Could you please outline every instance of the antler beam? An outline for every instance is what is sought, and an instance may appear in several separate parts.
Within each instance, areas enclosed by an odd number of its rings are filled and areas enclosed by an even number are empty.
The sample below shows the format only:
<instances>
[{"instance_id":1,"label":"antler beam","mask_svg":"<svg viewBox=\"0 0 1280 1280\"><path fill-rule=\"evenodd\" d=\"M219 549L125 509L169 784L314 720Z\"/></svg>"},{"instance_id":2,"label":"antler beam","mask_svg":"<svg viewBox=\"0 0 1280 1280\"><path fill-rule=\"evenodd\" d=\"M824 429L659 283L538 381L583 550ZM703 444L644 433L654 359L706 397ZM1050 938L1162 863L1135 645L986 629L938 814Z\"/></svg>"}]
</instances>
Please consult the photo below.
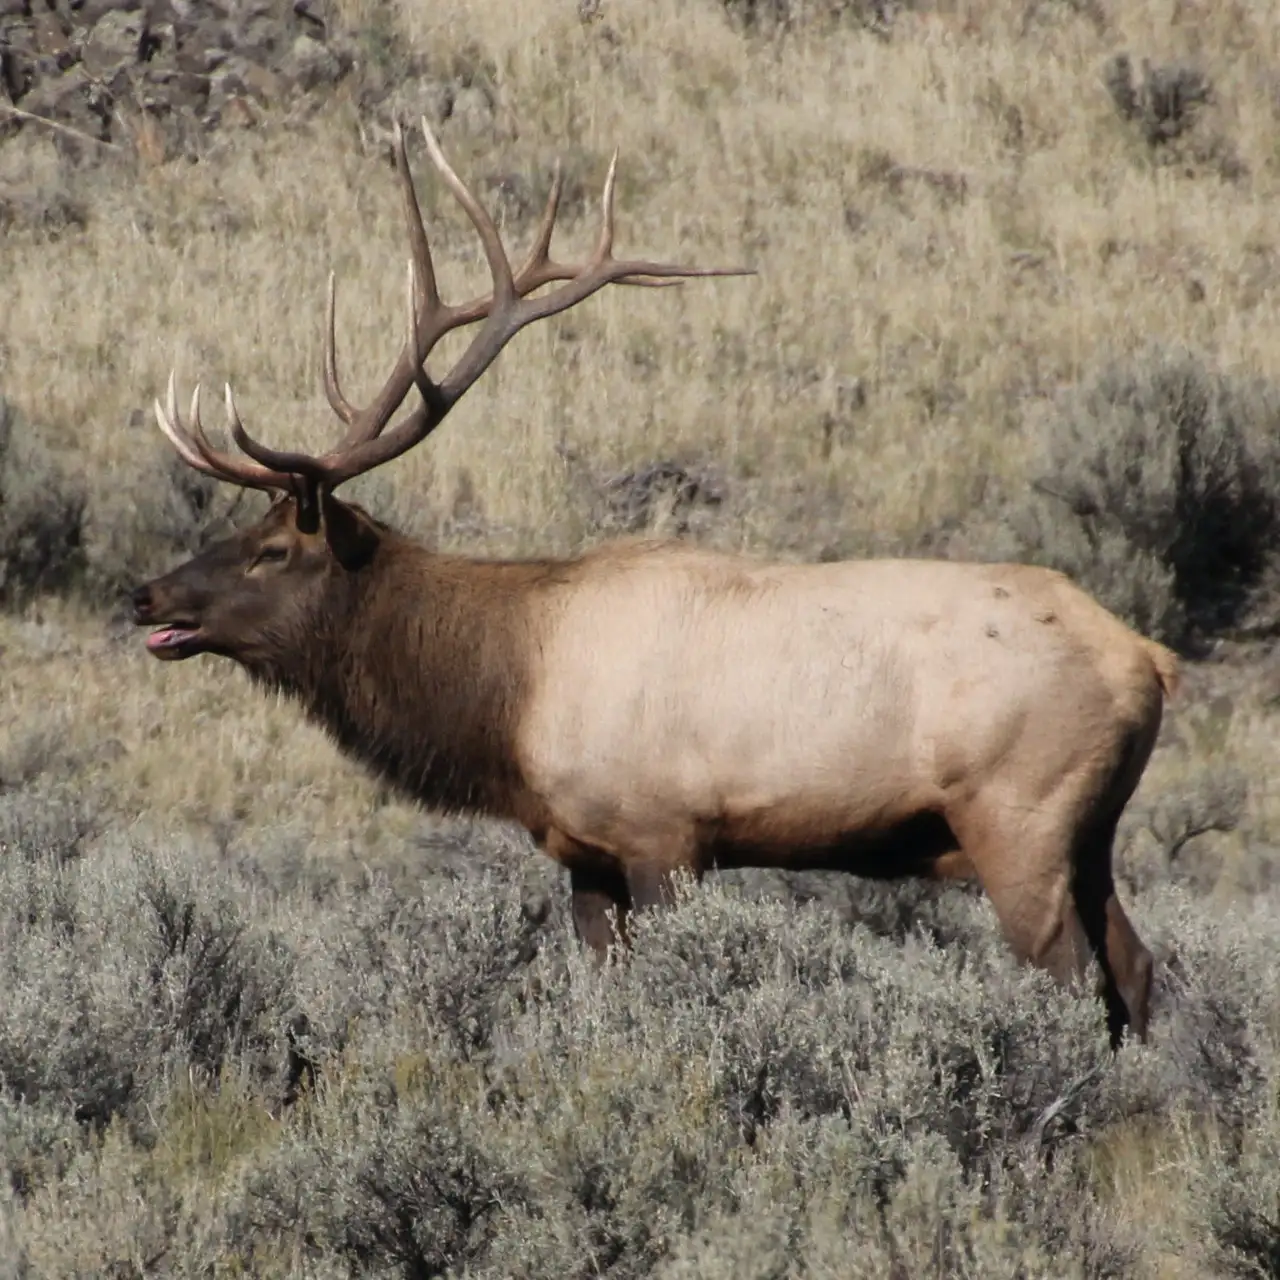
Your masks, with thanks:
<instances>
[{"instance_id":1,"label":"antler beam","mask_svg":"<svg viewBox=\"0 0 1280 1280\"><path fill-rule=\"evenodd\" d=\"M272 449L251 437L242 424L229 385L224 398L228 426L243 458L214 449L204 434L199 420L199 385L194 391L189 425L183 425L177 410L175 379L170 377L167 409L156 403L157 421L182 458L197 470L247 487L293 491L312 506L319 490L332 489L403 454L431 433L523 327L571 308L611 283L660 288L691 278L755 275L753 269L686 266L612 257L617 152L610 163L601 198L601 223L595 251L584 264L557 263L549 252L563 187L559 165L528 256L514 273L492 217L451 166L425 118L420 125L432 163L478 233L492 278L491 293L454 306L441 301L427 235L408 163L403 130L395 128L395 158L411 251L408 273L408 334L395 365L375 398L365 408L354 407L341 390L336 354L336 281L329 276L324 372L326 398L347 429L335 448L321 455ZM424 362L446 333L484 321L462 356L438 383L427 374ZM387 431L389 420L415 386L421 403ZM553 282L562 287L534 298L536 291Z\"/></svg>"}]
</instances>

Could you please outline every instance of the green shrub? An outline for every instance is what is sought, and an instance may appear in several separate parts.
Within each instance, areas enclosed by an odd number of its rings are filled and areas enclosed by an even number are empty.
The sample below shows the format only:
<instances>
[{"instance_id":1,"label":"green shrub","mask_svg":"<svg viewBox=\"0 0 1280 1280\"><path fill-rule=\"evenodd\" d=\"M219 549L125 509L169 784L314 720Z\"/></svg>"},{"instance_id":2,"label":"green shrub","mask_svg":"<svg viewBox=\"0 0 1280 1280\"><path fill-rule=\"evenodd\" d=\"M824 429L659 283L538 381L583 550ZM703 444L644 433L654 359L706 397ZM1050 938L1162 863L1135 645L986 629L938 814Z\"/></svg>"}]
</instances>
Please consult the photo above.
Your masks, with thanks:
<instances>
[{"instance_id":1,"label":"green shrub","mask_svg":"<svg viewBox=\"0 0 1280 1280\"><path fill-rule=\"evenodd\" d=\"M0 1190L0 1236L31 1273L144 1274L148 1257L181 1274L372 1275L765 1277L780 1274L1140 1276L1166 1231L1110 1196L1097 1153L1141 1135L1188 1186L1185 1249L1205 1248L1204 1274L1267 1274L1276 1052L1274 1017L1280 982L1270 944L1276 902L1263 893L1243 915L1217 911L1191 888L1144 887L1132 909L1152 948L1177 960L1159 971L1151 1045L1110 1052L1099 1004L1013 962L980 898L877 886L860 922L843 907L742 891L728 876L689 892L674 910L638 917L629 962L597 969L574 942L561 900L550 914L529 911L520 877L496 868L504 837L475 824L456 833L487 874L279 885L250 863L101 842L66 859L19 842L0 862Z\"/></svg>"},{"instance_id":2,"label":"green shrub","mask_svg":"<svg viewBox=\"0 0 1280 1280\"><path fill-rule=\"evenodd\" d=\"M141 1123L172 1072L215 1079L232 1057L269 1079L274 1078L287 1000L289 957L268 935L249 933L236 904L174 858L120 847L70 861L37 849L0 855L0 980L7 995L0 1007L0 1091L30 1102L56 1098L79 1120L102 1126L117 1117Z\"/></svg>"}]
</instances>

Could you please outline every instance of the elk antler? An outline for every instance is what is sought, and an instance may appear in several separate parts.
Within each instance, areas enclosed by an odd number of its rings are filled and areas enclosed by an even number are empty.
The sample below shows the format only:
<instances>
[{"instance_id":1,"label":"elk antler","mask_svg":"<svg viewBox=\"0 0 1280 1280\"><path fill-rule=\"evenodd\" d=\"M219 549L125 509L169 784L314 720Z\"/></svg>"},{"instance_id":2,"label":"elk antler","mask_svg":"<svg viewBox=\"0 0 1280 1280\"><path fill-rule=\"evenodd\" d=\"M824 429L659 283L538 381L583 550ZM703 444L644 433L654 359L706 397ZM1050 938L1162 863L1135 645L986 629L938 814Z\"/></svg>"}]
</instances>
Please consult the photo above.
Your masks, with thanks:
<instances>
[{"instance_id":1,"label":"elk antler","mask_svg":"<svg viewBox=\"0 0 1280 1280\"><path fill-rule=\"evenodd\" d=\"M750 275L754 269L693 267L613 258L616 151L610 164L603 189L601 226L594 254L580 266L558 263L549 254L562 188L559 165L529 255L514 274L492 217L454 171L424 117L421 126L431 161L479 234L492 278L491 295L451 306L440 299L428 241L407 160L403 131L396 125L395 156L411 250L408 277L408 336L395 365L379 393L365 409L354 407L342 393L337 371L335 328L335 277L329 274L324 383L329 404L348 428L336 447L321 455L272 449L250 438L239 417L229 385L224 403L229 430L245 458L216 450L204 435L199 418L199 385L193 395L189 427L178 416L174 376L170 375L167 409L155 404L158 424L186 462L204 473L248 487L291 491L312 511L320 494L399 456L425 438L494 361L509 341L526 325L570 309L610 283L662 288L687 278ZM485 322L458 361L438 383L425 371L425 360L446 333L481 321ZM387 432L386 425L414 386L422 402ZM532 296L539 288L562 281L561 287L537 298Z\"/></svg>"}]
</instances>

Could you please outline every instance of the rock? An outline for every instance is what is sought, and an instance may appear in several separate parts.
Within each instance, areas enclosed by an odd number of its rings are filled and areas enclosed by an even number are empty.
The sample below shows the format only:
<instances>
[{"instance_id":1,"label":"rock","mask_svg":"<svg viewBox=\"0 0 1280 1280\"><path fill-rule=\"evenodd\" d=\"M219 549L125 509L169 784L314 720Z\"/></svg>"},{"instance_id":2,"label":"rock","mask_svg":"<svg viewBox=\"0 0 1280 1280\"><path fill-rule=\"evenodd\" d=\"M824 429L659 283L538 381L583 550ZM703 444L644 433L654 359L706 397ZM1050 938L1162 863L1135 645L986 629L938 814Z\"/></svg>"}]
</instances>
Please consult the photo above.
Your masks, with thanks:
<instances>
[{"instance_id":1,"label":"rock","mask_svg":"<svg viewBox=\"0 0 1280 1280\"><path fill-rule=\"evenodd\" d=\"M283 72L290 77L298 88L306 92L339 82L351 68L351 58L345 58L321 41L305 33L296 37L283 64Z\"/></svg>"},{"instance_id":2,"label":"rock","mask_svg":"<svg viewBox=\"0 0 1280 1280\"><path fill-rule=\"evenodd\" d=\"M269 13L249 15L239 26L233 46L239 52L245 53L264 65L271 64L284 54L287 42L291 41L290 33L284 29L279 21Z\"/></svg>"},{"instance_id":3,"label":"rock","mask_svg":"<svg viewBox=\"0 0 1280 1280\"><path fill-rule=\"evenodd\" d=\"M0 0L0 98L103 140L137 144L139 106L147 119L160 121L169 141L181 140L183 152L198 144L198 131L255 123L274 107L294 104L295 97L324 95L356 69L355 46L334 31L329 6L322 0L83 0ZM452 93L437 89L427 101L413 104L439 121L453 109ZM0 144L38 126L17 117L0 118ZM478 101L464 104L464 117L482 128L490 108ZM364 84L370 73L361 67Z\"/></svg>"},{"instance_id":4,"label":"rock","mask_svg":"<svg viewBox=\"0 0 1280 1280\"><path fill-rule=\"evenodd\" d=\"M32 47L26 48L12 45L6 48L0 48L0 90L7 94L10 100L16 102L23 98L30 90L36 81L37 58Z\"/></svg>"},{"instance_id":5,"label":"rock","mask_svg":"<svg viewBox=\"0 0 1280 1280\"><path fill-rule=\"evenodd\" d=\"M144 15L138 11L114 11L106 14L97 22L83 48L82 60L85 69L94 79L106 79L121 66L138 62L146 27Z\"/></svg>"},{"instance_id":6,"label":"rock","mask_svg":"<svg viewBox=\"0 0 1280 1280\"><path fill-rule=\"evenodd\" d=\"M311 0L295 0L293 7L293 14L298 19L306 33L319 40L324 40L327 30L327 24L323 14L317 11L317 5Z\"/></svg>"},{"instance_id":7,"label":"rock","mask_svg":"<svg viewBox=\"0 0 1280 1280\"><path fill-rule=\"evenodd\" d=\"M150 109L162 108L169 112L186 111L198 114L205 111L210 91L210 81L208 77L181 71L147 67L142 75L143 90L141 96L142 105Z\"/></svg>"},{"instance_id":8,"label":"rock","mask_svg":"<svg viewBox=\"0 0 1280 1280\"><path fill-rule=\"evenodd\" d=\"M34 13L32 24L37 52L46 55L57 55L68 48L68 38L70 34L70 26L61 22L56 14L46 10Z\"/></svg>"},{"instance_id":9,"label":"rock","mask_svg":"<svg viewBox=\"0 0 1280 1280\"><path fill-rule=\"evenodd\" d=\"M34 25L31 21L16 19L12 21L6 21L4 31L4 44L0 46L0 51L19 50L34 57L38 56Z\"/></svg>"},{"instance_id":10,"label":"rock","mask_svg":"<svg viewBox=\"0 0 1280 1280\"><path fill-rule=\"evenodd\" d=\"M228 99L243 98L248 95L248 88L233 59L229 64L224 65L211 75L208 104L210 110L219 110Z\"/></svg>"},{"instance_id":11,"label":"rock","mask_svg":"<svg viewBox=\"0 0 1280 1280\"><path fill-rule=\"evenodd\" d=\"M141 3L122 3L122 0L83 0L77 3L70 4L72 19L76 26L82 29L91 29L106 15L130 10L139 11L144 7Z\"/></svg>"},{"instance_id":12,"label":"rock","mask_svg":"<svg viewBox=\"0 0 1280 1280\"><path fill-rule=\"evenodd\" d=\"M226 128L247 129L257 126L260 117L258 109L254 107L247 97L236 95L227 95L216 111L216 122Z\"/></svg>"},{"instance_id":13,"label":"rock","mask_svg":"<svg viewBox=\"0 0 1280 1280\"><path fill-rule=\"evenodd\" d=\"M245 60L242 64L241 79L251 94L263 102L278 102L285 96L286 82L281 75L258 63Z\"/></svg>"},{"instance_id":14,"label":"rock","mask_svg":"<svg viewBox=\"0 0 1280 1280\"><path fill-rule=\"evenodd\" d=\"M178 64L179 45L176 28L172 22L149 22L143 36L139 49L139 58L150 66L160 68L179 69ZM185 67L180 69L196 72L204 71L202 67Z\"/></svg>"},{"instance_id":15,"label":"rock","mask_svg":"<svg viewBox=\"0 0 1280 1280\"><path fill-rule=\"evenodd\" d=\"M90 78L82 67L76 66L55 77L45 77L23 100L23 108L31 113L64 122L82 124L88 110L88 94Z\"/></svg>"}]
</instances>

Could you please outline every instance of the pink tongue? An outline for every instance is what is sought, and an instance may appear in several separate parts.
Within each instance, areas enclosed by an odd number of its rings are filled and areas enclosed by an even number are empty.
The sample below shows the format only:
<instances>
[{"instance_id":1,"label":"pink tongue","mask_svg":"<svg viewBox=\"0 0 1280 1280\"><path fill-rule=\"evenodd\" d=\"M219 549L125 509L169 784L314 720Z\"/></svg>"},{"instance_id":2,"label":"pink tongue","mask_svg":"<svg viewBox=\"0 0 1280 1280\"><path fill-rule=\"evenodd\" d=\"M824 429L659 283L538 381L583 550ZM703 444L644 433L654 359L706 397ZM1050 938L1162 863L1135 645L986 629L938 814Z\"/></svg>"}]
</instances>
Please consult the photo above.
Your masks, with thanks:
<instances>
[{"instance_id":1,"label":"pink tongue","mask_svg":"<svg viewBox=\"0 0 1280 1280\"><path fill-rule=\"evenodd\" d=\"M152 650L167 647L173 644L178 643L194 634L190 629L170 628L161 629L150 634L146 641L147 647Z\"/></svg>"}]
</instances>

